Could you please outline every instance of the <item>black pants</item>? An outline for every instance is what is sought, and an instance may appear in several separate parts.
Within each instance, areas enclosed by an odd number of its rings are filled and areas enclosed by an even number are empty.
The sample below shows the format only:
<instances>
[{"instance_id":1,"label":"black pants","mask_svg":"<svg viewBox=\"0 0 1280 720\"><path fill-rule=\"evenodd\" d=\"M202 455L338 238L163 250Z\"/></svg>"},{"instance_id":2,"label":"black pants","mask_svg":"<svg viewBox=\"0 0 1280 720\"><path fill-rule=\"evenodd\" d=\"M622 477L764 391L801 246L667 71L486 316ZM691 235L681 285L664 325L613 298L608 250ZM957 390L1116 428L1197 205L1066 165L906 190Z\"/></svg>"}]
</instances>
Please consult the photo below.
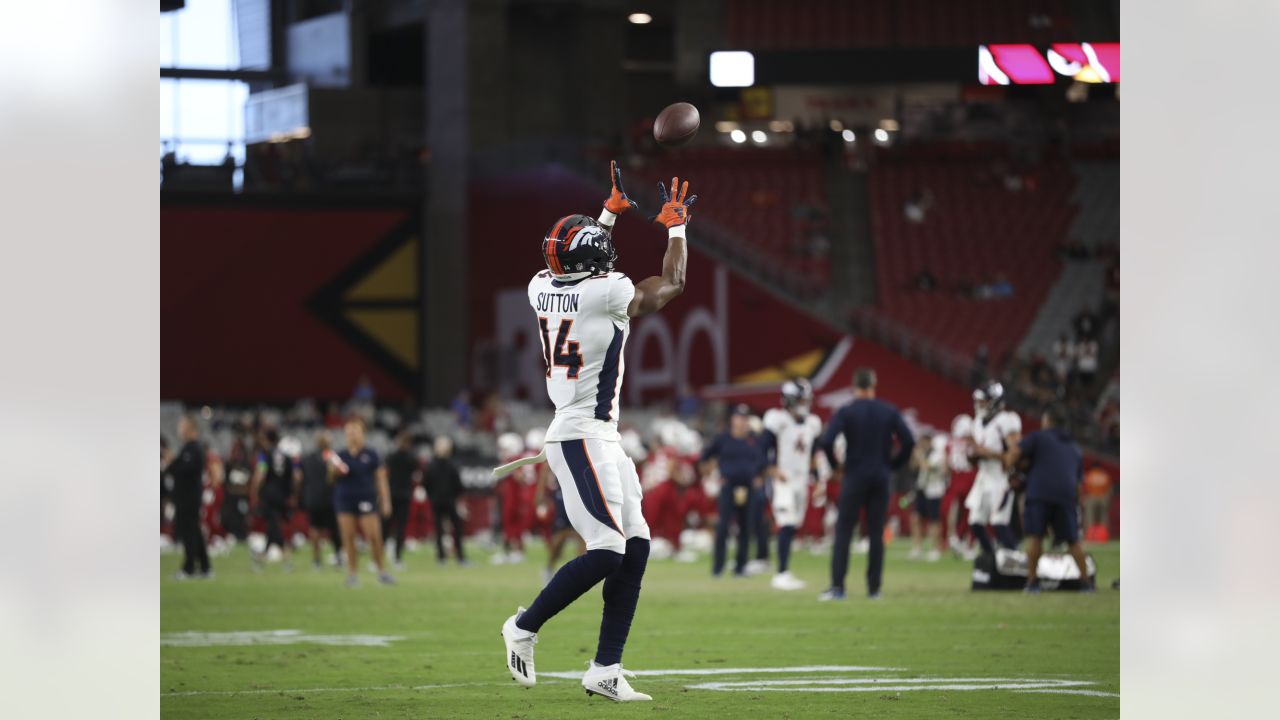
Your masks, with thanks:
<instances>
[{"instance_id":1,"label":"black pants","mask_svg":"<svg viewBox=\"0 0 1280 720\"><path fill-rule=\"evenodd\" d=\"M259 512L266 525L267 533L267 546L276 545L283 551L287 551L289 547L286 543L284 535L289 516L289 508L286 500L261 495L260 499Z\"/></svg>"},{"instance_id":2,"label":"black pants","mask_svg":"<svg viewBox=\"0 0 1280 720\"><path fill-rule=\"evenodd\" d=\"M437 555L439 560L444 561L447 557L444 544L444 520L448 520L451 528L456 556L459 562L463 562L465 558L463 546L463 531L462 522L457 511L456 502L442 502L432 504L436 535Z\"/></svg>"},{"instance_id":3,"label":"black pants","mask_svg":"<svg viewBox=\"0 0 1280 720\"><path fill-rule=\"evenodd\" d=\"M870 544L866 577L868 594L879 593L881 584L884 554L884 530L888 506L889 478L885 476L877 478L846 478L842 484L839 500L831 571L832 587L843 591L848 568L850 545L860 511L866 510L866 532Z\"/></svg>"},{"instance_id":4,"label":"black pants","mask_svg":"<svg viewBox=\"0 0 1280 720\"><path fill-rule=\"evenodd\" d=\"M750 518L752 505L750 499L751 487L746 485L735 485L725 482L721 487L718 499L718 518L715 532L713 570L713 575L719 575L723 571L726 561L728 537L731 523L736 521L738 530L734 572L741 575L744 571L748 556L752 526ZM735 492L738 488L749 497L739 505L736 501Z\"/></svg>"},{"instance_id":5,"label":"black pants","mask_svg":"<svg viewBox=\"0 0 1280 720\"><path fill-rule=\"evenodd\" d=\"M317 504L308 507L307 514L309 526L316 531L327 531L329 535L335 553L338 557L342 557L343 549L341 543L340 531L338 527L336 513L333 504Z\"/></svg>"},{"instance_id":6,"label":"black pants","mask_svg":"<svg viewBox=\"0 0 1280 720\"><path fill-rule=\"evenodd\" d=\"M220 512L220 521L224 529L239 541L243 542L247 538L248 532L247 512L248 506L248 496L228 494L224 496Z\"/></svg>"},{"instance_id":7,"label":"black pants","mask_svg":"<svg viewBox=\"0 0 1280 720\"><path fill-rule=\"evenodd\" d=\"M768 561L770 548L771 528L766 512L766 508L770 500L765 488L752 488L750 515L757 547L755 558L759 560Z\"/></svg>"},{"instance_id":8,"label":"black pants","mask_svg":"<svg viewBox=\"0 0 1280 720\"><path fill-rule=\"evenodd\" d=\"M175 506L174 530L184 549L183 572L187 574L204 573L211 569L205 539L201 528L200 515L201 507L198 503L193 505L187 504Z\"/></svg>"},{"instance_id":9,"label":"black pants","mask_svg":"<svg viewBox=\"0 0 1280 720\"><path fill-rule=\"evenodd\" d=\"M391 513L389 517L383 519L382 526L382 533L384 540L394 539L394 558L397 563L402 560L405 539L411 502L411 497L396 498L392 496L391 505Z\"/></svg>"}]
</instances>

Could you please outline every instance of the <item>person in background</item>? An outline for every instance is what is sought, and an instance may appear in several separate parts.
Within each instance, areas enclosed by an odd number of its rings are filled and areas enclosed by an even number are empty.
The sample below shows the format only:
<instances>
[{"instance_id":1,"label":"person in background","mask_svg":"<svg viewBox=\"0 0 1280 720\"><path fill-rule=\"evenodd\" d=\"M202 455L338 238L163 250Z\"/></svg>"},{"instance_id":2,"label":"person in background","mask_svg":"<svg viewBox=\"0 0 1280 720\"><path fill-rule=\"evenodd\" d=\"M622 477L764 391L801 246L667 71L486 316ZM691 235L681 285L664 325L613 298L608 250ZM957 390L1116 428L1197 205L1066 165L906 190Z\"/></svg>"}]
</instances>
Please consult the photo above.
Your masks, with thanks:
<instances>
[{"instance_id":1,"label":"person in background","mask_svg":"<svg viewBox=\"0 0 1280 720\"><path fill-rule=\"evenodd\" d=\"M875 600L880 597L884 552L884 527L888 509L890 473L908 462L916 440L895 406L876 399L876 374L871 368L859 368L854 375L854 400L836 410L818 444L833 468L837 466L834 447L837 436L844 436L847 448L845 454L831 569L831 587L818 596L819 601L842 600L846 598L845 583L850 545L859 513L865 510L869 552L867 574L868 597Z\"/></svg>"},{"instance_id":2,"label":"person in background","mask_svg":"<svg viewBox=\"0 0 1280 720\"><path fill-rule=\"evenodd\" d=\"M212 578L212 570L200 521L203 496L203 480L206 464L206 447L199 440L199 430L193 418L185 413L178 420L177 429L182 445L163 468L163 473L173 477L173 489L171 495L175 511L174 522L175 534L183 545L184 557L182 568L176 578Z\"/></svg>"},{"instance_id":3,"label":"person in background","mask_svg":"<svg viewBox=\"0 0 1280 720\"><path fill-rule=\"evenodd\" d=\"M373 384L367 375L361 375L358 380L352 395L351 400L354 404L361 405L373 405L376 400L376 390Z\"/></svg>"},{"instance_id":4,"label":"person in background","mask_svg":"<svg viewBox=\"0 0 1280 720\"><path fill-rule=\"evenodd\" d=\"M263 449L258 455L251 484L250 493L259 514L267 525L267 545L263 553L252 555L256 567L260 567L267 550L273 545L279 547L283 560L283 566L286 572L292 569L290 544L284 534L291 512L291 503L295 498L293 462L282 450L278 431L274 428L266 428L262 433Z\"/></svg>"},{"instance_id":5,"label":"person in background","mask_svg":"<svg viewBox=\"0 0 1280 720\"><path fill-rule=\"evenodd\" d=\"M539 520L549 524L550 532L547 543L548 557L543 572L543 583L549 582L558 568L565 546L571 538L576 540L578 549L575 555L581 555L586 552L585 543L572 527L564 502L563 493L553 471L545 464L538 464L536 472L534 504ZM529 451L538 452L542 451L545 445L545 428L535 427L526 432L525 444Z\"/></svg>"},{"instance_id":6,"label":"person in background","mask_svg":"<svg viewBox=\"0 0 1280 720\"><path fill-rule=\"evenodd\" d=\"M745 577L752 528L749 514L751 494L767 465L767 459L756 437L749 433L750 409L745 405L737 405L732 412L728 431L720 433L704 450L700 458L704 475L710 471L710 461L716 460L722 482L719 495L717 524L715 534L712 575L717 578L722 574L726 561L728 536L731 523L737 522L738 534L734 572L735 577Z\"/></svg>"},{"instance_id":7,"label":"person in background","mask_svg":"<svg viewBox=\"0 0 1280 720\"><path fill-rule=\"evenodd\" d=\"M224 491L222 505L220 511L220 521L224 529L240 542L246 541L248 534L248 518L250 503L250 487L253 471L249 461L249 455L242 437L237 437L233 440L228 456L223 479Z\"/></svg>"},{"instance_id":8,"label":"person in background","mask_svg":"<svg viewBox=\"0 0 1280 720\"><path fill-rule=\"evenodd\" d=\"M454 414L457 424L459 428L469 428L472 423L472 407L470 401L470 392L464 389L458 392L451 404L451 409Z\"/></svg>"},{"instance_id":9,"label":"person in background","mask_svg":"<svg viewBox=\"0 0 1280 720\"><path fill-rule=\"evenodd\" d=\"M1100 465L1094 464L1085 475L1081 488L1083 512L1087 529L1086 537L1092 540L1098 538L1107 538L1110 503L1113 491L1111 474Z\"/></svg>"},{"instance_id":10,"label":"person in background","mask_svg":"<svg viewBox=\"0 0 1280 720\"><path fill-rule=\"evenodd\" d=\"M383 536L389 540L394 539L394 562L398 570L404 570L403 549L412 499L414 482L419 469L419 461L412 449L412 438L408 432L401 432L397 437L397 448L389 455L386 461L391 497L391 515L383 521Z\"/></svg>"},{"instance_id":11,"label":"person in background","mask_svg":"<svg viewBox=\"0 0 1280 720\"><path fill-rule=\"evenodd\" d=\"M380 584L395 585L394 579L386 570L379 515L389 517L391 510L390 495L386 470L376 452L365 445L365 423L358 417L351 417L344 426L347 448L337 453L328 453L328 458L335 475L334 503L348 568L347 587L358 586L358 555L355 536L358 529L370 545Z\"/></svg>"},{"instance_id":12,"label":"person in background","mask_svg":"<svg viewBox=\"0 0 1280 720\"><path fill-rule=\"evenodd\" d=\"M919 559L923 557L929 562L937 562L945 545L941 537L940 526L942 499L946 492L948 476L947 437L940 433L936 435L924 435L913 451L911 465L917 470L914 509L911 519L912 547L908 559ZM922 542L927 535L929 547L927 552L922 551Z\"/></svg>"},{"instance_id":13,"label":"person in background","mask_svg":"<svg viewBox=\"0 0 1280 720\"><path fill-rule=\"evenodd\" d=\"M160 474L160 519L162 527L165 521L165 506L170 500L172 478L165 473L164 469L173 458L173 454L169 447L167 439L162 433L160 443L160 458L162 470Z\"/></svg>"},{"instance_id":14,"label":"person in background","mask_svg":"<svg viewBox=\"0 0 1280 720\"><path fill-rule=\"evenodd\" d=\"M973 487L966 499L965 505L969 512L970 530L986 554L995 556L997 543L1007 549L1017 548L1017 541L1010 527L1015 503L1015 494L1010 485L1010 469L1006 462L1006 452L1020 442L1022 425L1020 415L1005 408L1003 386L997 382L993 382L974 391L974 421L972 454L977 459L978 469ZM995 537L994 543L988 531L988 525Z\"/></svg>"},{"instance_id":15,"label":"person in background","mask_svg":"<svg viewBox=\"0 0 1280 720\"><path fill-rule=\"evenodd\" d=\"M1028 579L1026 593L1039 593L1041 589L1037 573L1046 528L1051 527L1056 541L1067 543L1080 573L1082 592L1093 592L1094 588L1088 572L1086 558L1079 540L1077 486L1082 477L1083 455L1066 428L1068 418L1065 408L1055 403L1043 414L1041 430L1028 434L1006 453L1006 464L1012 468L1020 462L1027 468L1024 525L1027 542Z\"/></svg>"},{"instance_id":16,"label":"person in background","mask_svg":"<svg viewBox=\"0 0 1280 720\"><path fill-rule=\"evenodd\" d=\"M308 533L313 552L313 567L318 570L323 566L322 553L323 533L327 533L332 544L334 552L333 563L339 564L342 553L333 497L334 492L326 456L331 450L327 432L319 429L315 435L315 450L303 456L299 464L297 480L301 486L303 505L307 514L309 527Z\"/></svg>"},{"instance_id":17,"label":"person in background","mask_svg":"<svg viewBox=\"0 0 1280 720\"><path fill-rule=\"evenodd\" d=\"M467 565L463 544L463 526L458 510L458 505L463 489L459 471L452 458L453 444L448 435L441 435L435 438L434 455L424 472L423 483L430 502L434 518L438 562L443 565L447 562L444 540L445 524L447 519L453 537L454 551L459 564Z\"/></svg>"},{"instance_id":18,"label":"person in background","mask_svg":"<svg viewBox=\"0 0 1280 720\"><path fill-rule=\"evenodd\" d=\"M948 543L954 553L962 558L971 560L977 554L973 547L973 539L969 530L968 512L965 501L974 484L976 473L971 457L973 424L972 418L966 414L960 414L953 419L947 448L948 468L950 481L942 502L941 510L944 532L949 529Z\"/></svg>"}]
</instances>

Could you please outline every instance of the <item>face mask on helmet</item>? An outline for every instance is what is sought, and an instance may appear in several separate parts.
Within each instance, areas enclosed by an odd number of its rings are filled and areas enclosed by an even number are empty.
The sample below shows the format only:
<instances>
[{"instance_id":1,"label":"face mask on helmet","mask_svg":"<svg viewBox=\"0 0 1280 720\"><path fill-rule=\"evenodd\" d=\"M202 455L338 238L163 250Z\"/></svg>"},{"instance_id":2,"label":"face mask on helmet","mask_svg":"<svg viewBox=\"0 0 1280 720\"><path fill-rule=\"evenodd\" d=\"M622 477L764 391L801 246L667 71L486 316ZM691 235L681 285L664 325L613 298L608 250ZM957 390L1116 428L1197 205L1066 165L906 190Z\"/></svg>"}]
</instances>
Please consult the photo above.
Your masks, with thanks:
<instances>
[{"instance_id":1,"label":"face mask on helmet","mask_svg":"<svg viewBox=\"0 0 1280 720\"><path fill-rule=\"evenodd\" d=\"M578 214L561 218L551 229L543 240L542 249L545 263L557 281L565 282L576 281L593 275L611 272L617 259L617 254L613 245L610 232L594 219L587 216Z\"/></svg>"},{"instance_id":2,"label":"face mask on helmet","mask_svg":"<svg viewBox=\"0 0 1280 720\"><path fill-rule=\"evenodd\" d=\"M801 414L807 413L812 401L813 393L811 384L806 380L802 378L783 383L782 389L782 399L784 407L796 413Z\"/></svg>"}]
</instances>

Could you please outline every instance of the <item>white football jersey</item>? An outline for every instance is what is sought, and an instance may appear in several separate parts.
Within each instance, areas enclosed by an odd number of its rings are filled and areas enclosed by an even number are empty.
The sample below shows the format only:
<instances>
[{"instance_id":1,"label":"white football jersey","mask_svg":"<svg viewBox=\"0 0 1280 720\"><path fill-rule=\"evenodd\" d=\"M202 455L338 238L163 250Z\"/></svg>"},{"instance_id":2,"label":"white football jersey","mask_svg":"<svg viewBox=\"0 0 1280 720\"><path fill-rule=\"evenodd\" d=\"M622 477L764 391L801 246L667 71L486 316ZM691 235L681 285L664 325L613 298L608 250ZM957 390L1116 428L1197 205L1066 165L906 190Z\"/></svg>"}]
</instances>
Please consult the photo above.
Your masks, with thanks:
<instances>
[{"instance_id":1,"label":"white football jersey","mask_svg":"<svg viewBox=\"0 0 1280 720\"><path fill-rule=\"evenodd\" d=\"M930 447L925 451L926 463L924 467L920 468L917 477L917 488L927 499L939 499L945 494L949 478L948 463L948 448L949 442L946 436L940 434L933 437Z\"/></svg>"},{"instance_id":2,"label":"white football jersey","mask_svg":"<svg viewBox=\"0 0 1280 720\"><path fill-rule=\"evenodd\" d=\"M1021 433L1021 419L1016 413L1006 410L1002 410L993 418L985 423L980 419L976 419L974 423L974 441L981 447L1002 453L1006 451L1005 438L1012 433ZM998 459L984 459L979 462L979 469L985 473L993 474L1006 475L1002 461Z\"/></svg>"},{"instance_id":3,"label":"white football jersey","mask_svg":"<svg viewBox=\"0 0 1280 720\"><path fill-rule=\"evenodd\" d=\"M556 281L549 270L534 275L528 287L528 296L534 312L547 369L546 380L548 394L556 409L554 418L547 430L546 441L551 442L589 438L618 442L619 400L624 371L624 347L629 331L628 307L634 295L634 284L625 274L615 272L566 283Z\"/></svg>"},{"instance_id":4,"label":"white football jersey","mask_svg":"<svg viewBox=\"0 0 1280 720\"><path fill-rule=\"evenodd\" d=\"M763 415L763 426L776 437L777 452L776 465L789 482L808 482L811 459L815 442L822 432L822 423L815 414L807 414L803 419L797 419L790 411L780 408L772 408Z\"/></svg>"}]
</instances>

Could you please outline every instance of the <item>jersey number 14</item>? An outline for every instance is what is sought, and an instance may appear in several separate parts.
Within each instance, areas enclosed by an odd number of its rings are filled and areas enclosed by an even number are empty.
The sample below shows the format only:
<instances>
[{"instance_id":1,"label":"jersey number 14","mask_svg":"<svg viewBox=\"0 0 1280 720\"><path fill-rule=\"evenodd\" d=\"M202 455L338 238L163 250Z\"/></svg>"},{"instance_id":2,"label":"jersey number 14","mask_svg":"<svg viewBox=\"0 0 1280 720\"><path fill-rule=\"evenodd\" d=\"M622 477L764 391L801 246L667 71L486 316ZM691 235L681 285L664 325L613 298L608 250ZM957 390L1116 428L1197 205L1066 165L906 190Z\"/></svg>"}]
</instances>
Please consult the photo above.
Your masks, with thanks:
<instances>
[{"instance_id":1,"label":"jersey number 14","mask_svg":"<svg viewBox=\"0 0 1280 720\"><path fill-rule=\"evenodd\" d=\"M540 316L539 321L544 359L547 365L546 376L551 377L553 367L563 367L567 368L566 377L570 379L577 379L580 367L585 363L579 350L580 344L576 341L569 341L568 336L573 323L572 319L562 319L557 332L554 346L551 342L547 318Z\"/></svg>"}]
</instances>

